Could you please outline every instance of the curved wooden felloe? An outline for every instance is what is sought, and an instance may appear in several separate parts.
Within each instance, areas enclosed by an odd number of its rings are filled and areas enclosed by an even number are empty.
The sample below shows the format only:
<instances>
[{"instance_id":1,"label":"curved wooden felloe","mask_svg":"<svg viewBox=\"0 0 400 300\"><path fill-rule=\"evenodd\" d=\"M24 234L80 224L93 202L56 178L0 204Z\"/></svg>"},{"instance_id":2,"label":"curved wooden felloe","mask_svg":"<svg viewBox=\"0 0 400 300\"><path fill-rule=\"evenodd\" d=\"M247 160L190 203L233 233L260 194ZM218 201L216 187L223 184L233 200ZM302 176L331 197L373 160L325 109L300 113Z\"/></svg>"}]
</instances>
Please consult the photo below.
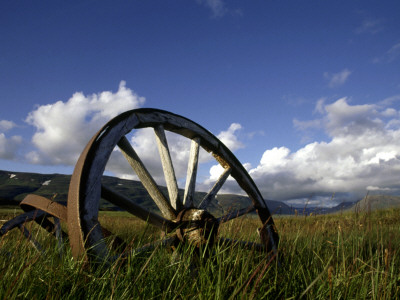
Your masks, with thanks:
<instances>
[{"instance_id":1,"label":"curved wooden felloe","mask_svg":"<svg viewBox=\"0 0 400 300\"><path fill-rule=\"evenodd\" d=\"M104 258L109 254L108 249L103 240L104 237L98 219L99 202L101 197L123 208L138 217L166 231L173 231L178 228L177 235L181 240L192 239L187 233L194 230L199 230L203 225L211 222L215 226L251 211L256 211L262 223L260 234L262 245L256 245L269 251L275 251L279 240L272 217L260 192L247 172L230 150L213 135L195 122L175 114L161 110L151 109L139 109L126 112L111 120L98 131L89 142L82 153L75 167L71 180L68 196L68 227L70 243L74 257L81 257L86 253L96 257ZM160 210L162 217L150 212L136 204L131 200L119 194L108 187L102 187L101 179L110 156L115 147L119 148ZM133 129L152 127L156 138L168 191L168 197L165 197L125 136ZM217 219L212 217L205 210L211 202L230 174L250 198L254 205L244 210L239 210ZM225 170L221 176L197 208L193 208L193 197L194 193L199 151L200 147L211 153ZM184 198L180 200L174 171L165 134L165 130L173 132L192 140ZM250 245L246 241L242 245Z\"/></svg>"}]
</instances>

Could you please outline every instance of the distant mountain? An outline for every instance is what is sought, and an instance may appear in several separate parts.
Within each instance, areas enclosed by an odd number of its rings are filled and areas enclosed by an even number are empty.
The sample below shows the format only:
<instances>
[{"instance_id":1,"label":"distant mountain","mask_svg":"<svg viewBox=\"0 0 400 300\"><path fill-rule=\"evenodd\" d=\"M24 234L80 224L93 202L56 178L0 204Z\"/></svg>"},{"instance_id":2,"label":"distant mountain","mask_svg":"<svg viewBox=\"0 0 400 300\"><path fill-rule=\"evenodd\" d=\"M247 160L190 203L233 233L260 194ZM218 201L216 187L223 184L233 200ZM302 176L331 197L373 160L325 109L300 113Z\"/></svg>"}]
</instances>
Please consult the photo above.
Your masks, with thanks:
<instances>
[{"instance_id":1,"label":"distant mountain","mask_svg":"<svg viewBox=\"0 0 400 300\"><path fill-rule=\"evenodd\" d=\"M37 192L43 187L46 187L46 182L58 176L65 176L56 174L52 175L37 174L31 173L22 173L16 172L0 171L0 204L5 205L13 205L17 204L24 198L26 194Z\"/></svg>"},{"instance_id":2,"label":"distant mountain","mask_svg":"<svg viewBox=\"0 0 400 300\"><path fill-rule=\"evenodd\" d=\"M26 173L6 171L0 171L0 205L17 205L23 200L26 195L31 193L43 196L58 201L67 201L68 190L71 175ZM157 211L158 209L153 201L140 181L126 180L108 176L104 176L102 180L105 185L111 187L115 190L133 200L138 204L151 211ZM229 194L218 194L215 200L210 205L209 209L215 216L237 209L245 208L251 205L250 199L244 196ZM266 200L267 205L272 214L292 214L291 208L283 202ZM120 209L102 199L100 206L102 210L113 210ZM196 192L194 201L198 205L207 193L202 192ZM168 193L166 187L160 187L160 189L166 196ZM185 191L179 190L182 199Z\"/></svg>"},{"instance_id":3,"label":"distant mountain","mask_svg":"<svg viewBox=\"0 0 400 300\"><path fill-rule=\"evenodd\" d=\"M380 195L368 195L362 199L355 204L352 208L353 210L358 211L365 211L381 209L385 209L395 207L400 207L400 196Z\"/></svg>"},{"instance_id":4,"label":"distant mountain","mask_svg":"<svg viewBox=\"0 0 400 300\"><path fill-rule=\"evenodd\" d=\"M219 206L223 207L223 208L232 210L237 209L245 208L251 205L251 202L249 198L245 196L230 194L218 194L216 199ZM286 204L282 202L278 201L269 200L265 200L268 207L272 215L273 214L291 214L292 212L291 208Z\"/></svg>"},{"instance_id":5,"label":"distant mountain","mask_svg":"<svg viewBox=\"0 0 400 300\"><path fill-rule=\"evenodd\" d=\"M71 175L53 174L45 174L4 171L0 170L0 206L9 205L18 205L23 200L26 195L31 193L43 196L61 202L66 202L67 198L70 179ZM318 207L294 208L289 206L283 202L278 201L266 200L267 205L272 214L285 215L295 214L296 210L298 214L324 214L338 212L347 210L364 211L389 208L394 207L400 207L400 196L378 195L369 195L356 202L344 202L335 207L330 208ZM134 200L138 204L151 211L157 211L158 209L140 181L126 180L108 176L103 176L103 183L129 198ZM230 194L218 194L208 209L216 216L237 209L246 208L252 204L248 197ZM116 210L120 209L102 199L100 206L102 210ZM206 194L203 192L196 192L195 197L195 204L199 204ZM166 187L160 187L160 189L166 196L168 193ZM180 189L180 194L182 198L184 191Z\"/></svg>"},{"instance_id":6,"label":"distant mountain","mask_svg":"<svg viewBox=\"0 0 400 300\"><path fill-rule=\"evenodd\" d=\"M298 215L310 215L311 213L315 215L327 214L346 211L354 205L354 202L343 202L333 207L309 206L302 208L304 207L291 207L291 214L295 214L296 210Z\"/></svg>"}]
</instances>

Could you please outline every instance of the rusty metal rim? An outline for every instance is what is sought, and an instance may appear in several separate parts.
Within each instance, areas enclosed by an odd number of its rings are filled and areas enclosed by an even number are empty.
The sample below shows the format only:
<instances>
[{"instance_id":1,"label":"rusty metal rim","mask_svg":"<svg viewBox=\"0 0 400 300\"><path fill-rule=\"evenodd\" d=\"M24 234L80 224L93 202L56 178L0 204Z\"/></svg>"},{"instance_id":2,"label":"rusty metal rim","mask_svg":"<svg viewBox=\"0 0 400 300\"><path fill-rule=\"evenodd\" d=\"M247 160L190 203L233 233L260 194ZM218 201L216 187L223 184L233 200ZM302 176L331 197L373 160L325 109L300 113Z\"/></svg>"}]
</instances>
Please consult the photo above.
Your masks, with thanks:
<instances>
[{"instance_id":1,"label":"rusty metal rim","mask_svg":"<svg viewBox=\"0 0 400 300\"><path fill-rule=\"evenodd\" d=\"M59 203L38 195L30 194L25 197L23 201L21 201L20 206L24 211L29 211L33 209L39 209L65 222L67 221L67 207Z\"/></svg>"}]
</instances>

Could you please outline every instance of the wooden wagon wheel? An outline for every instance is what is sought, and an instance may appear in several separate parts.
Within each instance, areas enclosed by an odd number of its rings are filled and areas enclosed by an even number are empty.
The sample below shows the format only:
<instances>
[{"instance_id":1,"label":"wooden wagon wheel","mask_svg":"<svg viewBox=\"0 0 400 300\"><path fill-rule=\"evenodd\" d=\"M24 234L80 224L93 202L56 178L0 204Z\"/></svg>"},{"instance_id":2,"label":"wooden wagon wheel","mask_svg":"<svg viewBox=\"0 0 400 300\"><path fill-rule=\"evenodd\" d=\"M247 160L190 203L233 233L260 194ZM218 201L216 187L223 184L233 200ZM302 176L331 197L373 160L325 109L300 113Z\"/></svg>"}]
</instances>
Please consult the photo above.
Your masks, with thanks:
<instances>
[{"instance_id":1,"label":"wooden wagon wheel","mask_svg":"<svg viewBox=\"0 0 400 300\"><path fill-rule=\"evenodd\" d=\"M68 233L73 256L78 258L87 253L92 257L104 259L109 253L98 219L98 214L101 197L141 219L169 232L176 232L175 237L198 244L199 235L206 235L206 239L214 240L216 232L215 228L222 223L255 210L260 218L262 225L260 229L261 244L241 243L272 251L276 251L279 238L271 215L261 194L251 178L242 165L226 146L207 130L187 118L165 111L153 109L138 109L125 112L110 121L93 136L82 153L75 167L71 180L68 196ZM101 180L110 156L115 147L118 147L129 163L159 209L162 216L149 211L138 205L128 198L103 185ZM134 129L149 128L154 129L162 164L169 197L163 194L125 136ZM208 212L207 208L230 174L247 194L253 203L251 207L235 211L217 219ZM223 173L198 207L194 207L195 184L199 153L199 146L212 154L224 169ZM190 153L184 199L179 198L177 182L164 130L178 134L191 140Z\"/></svg>"}]
</instances>

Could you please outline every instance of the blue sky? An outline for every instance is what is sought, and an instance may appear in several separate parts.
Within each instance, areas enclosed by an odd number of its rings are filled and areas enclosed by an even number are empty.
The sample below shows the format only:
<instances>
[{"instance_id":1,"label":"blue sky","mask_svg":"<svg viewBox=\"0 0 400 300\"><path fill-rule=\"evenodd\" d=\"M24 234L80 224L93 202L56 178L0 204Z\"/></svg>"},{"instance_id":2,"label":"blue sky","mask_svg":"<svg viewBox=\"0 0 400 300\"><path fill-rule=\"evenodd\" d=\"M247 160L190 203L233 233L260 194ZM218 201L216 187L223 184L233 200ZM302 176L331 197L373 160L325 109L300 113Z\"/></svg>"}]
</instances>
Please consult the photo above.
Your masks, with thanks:
<instances>
[{"instance_id":1,"label":"blue sky","mask_svg":"<svg viewBox=\"0 0 400 300\"><path fill-rule=\"evenodd\" d=\"M400 186L400 106L400 1L238 1L208 0L148 1L0 1L0 170L71 173L74 163L86 140L107 120L120 112L137 107L152 107L168 110L192 119L220 137L246 166L266 198L299 202L309 199L313 203L331 205L326 201L335 193L337 201L362 197L366 192L399 194ZM211 182L219 170L207 161L198 186ZM127 177L124 171L115 169L114 174ZM226 191L237 191L227 183ZM79 97L83 105L74 105Z\"/></svg>"}]
</instances>

